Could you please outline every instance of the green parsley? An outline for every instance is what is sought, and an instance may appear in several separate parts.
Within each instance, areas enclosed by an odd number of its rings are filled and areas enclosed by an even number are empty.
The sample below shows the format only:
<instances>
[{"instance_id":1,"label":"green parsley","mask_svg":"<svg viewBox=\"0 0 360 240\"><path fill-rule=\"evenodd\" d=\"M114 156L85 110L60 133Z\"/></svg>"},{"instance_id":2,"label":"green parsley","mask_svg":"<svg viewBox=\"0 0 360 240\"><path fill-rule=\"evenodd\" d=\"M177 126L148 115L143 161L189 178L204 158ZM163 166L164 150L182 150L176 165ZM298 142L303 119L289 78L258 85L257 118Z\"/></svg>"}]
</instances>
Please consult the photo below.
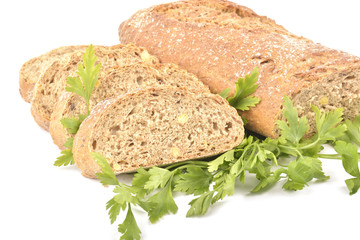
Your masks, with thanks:
<instances>
[{"instance_id":1,"label":"green parsley","mask_svg":"<svg viewBox=\"0 0 360 240\"><path fill-rule=\"evenodd\" d=\"M307 186L313 181L325 181L330 178L323 172L321 158L341 159L345 170L352 178L345 181L351 195L356 193L360 187L359 154L356 147L360 145L360 114L353 121L347 120L342 122L343 109L321 113L316 106L311 107L315 115L316 129L316 134L308 140L305 136L309 126L306 117L299 118L297 109L286 95L283 104L283 120L277 122L281 135L278 139L259 139L250 135L245 137L240 145L212 160L187 161L173 164L166 167L153 167L147 170L140 168L135 173L130 186L119 182L105 157L98 153L90 153L101 168L101 172L97 173L97 177L104 186L114 186L114 196L106 204L111 224L117 220L118 215L127 210L126 216L123 222L118 225L118 231L123 234L120 239L140 239L141 233L132 211L132 207L140 208L147 213L150 222L154 223L167 214L175 214L178 208L173 197L173 192L181 192L195 197L189 202L189 209L186 216L190 217L204 215L212 205L226 197L234 194L236 182L245 183L246 175L254 174L258 180L251 192L265 191L275 184L282 184L283 189L289 191L301 190ZM84 55L84 66L79 66L78 77L68 79L68 85L67 90L83 96L86 101L89 115L89 100L99 73L100 65L94 66L96 59L91 45ZM247 111L261 101L252 95L257 88L258 69L256 67L251 74L239 79L236 83L236 93L229 98L230 88L218 94L228 100L229 104L240 111ZM64 150L56 162L56 166L72 164L73 160L71 151L73 138L69 138L65 145L69 149ZM76 134L81 123L87 115L79 115L78 118L63 119L62 123L69 133ZM337 153L332 155L320 153L323 144L332 144Z\"/></svg>"},{"instance_id":2,"label":"green parsley","mask_svg":"<svg viewBox=\"0 0 360 240\"><path fill-rule=\"evenodd\" d=\"M76 134L81 124L84 120L90 113L90 98L93 91L98 78L100 71L101 65L100 63L95 65L97 58L94 51L93 45L90 45L87 49L83 56L83 64L79 63L77 73L78 77L68 77L67 82L66 91L75 93L84 98L86 102L87 112L86 114L79 114L78 117L64 118L60 120L61 123L68 133L73 135ZM56 166L65 166L74 164L74 160L72 152L72 145L73 139L71 136L64 145L66 149L61 152L61 156L58 157L54 164Z\"/></svg>"},{"instance_id":3,"label":"green parsley","mask_svg":"<svg viewBox=\"0 0 360 240\"><path fill-rule=\"evenodd\" d=\"M99 63L95 65L97 58L92 44L87 49L83 56L83 65L81 64L78 65L77 77L67 77L67 84L66 91L75 93L84 98L86 102L87 110L87 115L91 114L90 113L90 98L93 91L99 75L101 67L101 64Z\"/></svg>"},{"instance_id":4,"label":"green parsley","mask_svg":"<svg viewBox=\"0 0 360 240\"><path fill-rule=\"evenodd\" d=\"M321 158L342 159L344 169L353 177L345 181L350 193L355 194L360 187L360 172L358 166L359 155L357 151L357 146L351 142L360 141L360 116L353 121L348 120L342 123L342 109L321 113L316 106L311 107L315 114L316 134L308 140L305 136L309 126L306 117L299 118L297 110L289 98L284 96L283 120L277 122L281 135L278 139L267 138L262 140L250 135L245 137L240 145L210 161L202 160L176 163L165 168L153 167L148 170L140 168L135 174L131 186L127 186L128 191L124 195L123 200L118 203L115 197L108 202L109 215L112 223L126 204L136 203L148 214L150 222L154 223L167 214L177 212L178 208L173 198L173 192L182 192L188 195L193 195L194 199L189 202L190 207L186 216L190 217L204 215L212 205L226 197L234 194L236 181L244 183L246 174L254 174L258 180L251 192L265 191L277 183L281 183L284 190L291 191L301 190L307 186L313 181L325 181L330 178L323 172ZM257 68L250 75L240 79L237 84L237 91L233 97L228 97L230 90L224 90L220 95L228 99L230 104L242 111L248 109L259 102L254 96L248 97L256 88ZM338 154L330 155L320 154L323 144L332 144ZM122 233L127 233L128 226L123 224ZM111 176L110 169L104 169L104 174ZM132 228L138 229L135 221ZM285 158L287 164L282 164ZM134 219L131 212L130 217Z\"/></svg>"},{"instance_id":5,"label":"green parsley","mask_svg":"<svg viewBox=\"0 0 360 240\"><path fill-rule=\"evenodd\" d=\"M236 88L236 92L235 92L234 96L229 97L229 96L231 89L228 88L223 90L219 95L228 100L229 104L233 107L241 111L246 111L250 109L250 107L255 107L260 101L260 99L251 95L255 92L258 86L256 83L257 82L259 73L257 68L255 68L251 73L250 75L246 75L245 78L239 78L235 84Z\"/></svg>"}]
</instances>

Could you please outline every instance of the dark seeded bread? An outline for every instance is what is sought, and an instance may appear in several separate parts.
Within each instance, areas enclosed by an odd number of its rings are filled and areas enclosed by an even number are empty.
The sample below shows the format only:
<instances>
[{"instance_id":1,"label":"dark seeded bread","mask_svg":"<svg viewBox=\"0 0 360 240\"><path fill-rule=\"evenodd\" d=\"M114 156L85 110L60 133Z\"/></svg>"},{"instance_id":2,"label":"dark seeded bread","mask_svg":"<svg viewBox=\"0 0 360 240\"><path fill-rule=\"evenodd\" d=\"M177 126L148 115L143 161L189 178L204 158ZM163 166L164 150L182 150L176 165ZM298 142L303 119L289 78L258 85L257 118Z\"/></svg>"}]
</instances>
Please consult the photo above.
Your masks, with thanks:
<instances>
[{"instance_id":1,"label":"dark seeded bread","mask_svg":"<svg viewBox=\"0 0 360 240\"><path fill-rule=\"evenodd\" d=\"M93 110L89 117L85 119L74 139L73 153L76 165L81 169L83 175L87 177L95 177L95 173L100 171L99 167L91 157L90 152L97 152L105 156L116 174L134 171L140 167L147 168L157 165L164 165L186 160L216 155L232 149L242 141L244 133L242 120L234 108L230 107L228 102L221 97L210 93L194 93L182 88L165 86L154 88L148 88L100 102Z\"/></svg>"},{"instance_id":2,"label":"dark seeded bread","mask_svg":"<svg viewBox=\"0 0 360 240\"><path fill-rule=\"evenodd\" d=\"M206 86L192 74L182 69L179 69L175 64L164 64L150 65L143 63L137 63L135 64L127 65L120 67L119 66L111 68L105 74L99 78L97 86L93 92L90 104L91 108L101 101L110 97L114 97L120 95L142 88L154 86L169 85L177 87L187 87L190 91L199 92L210 92L207 86ZM79 114L86 114L86 102L79 96L72 93L65 93L57 103L52 114L50 124L49 130L55 144L61 149L63 149L63 145L70 136L59 121L64 118L75 117Z\"/></svg>"},{"instance_id":3,"label":"dark seeded bread","mask_svg":"<svg viewBox=\"0 0 360 240\"><path fill-rule=\"evenodd\" d=\"M88 46L82 45L77 46L66 46L57 48L50 51L40 56L31 59L23 64L20 70L19 77L19 90L22 97L26 102L30 102L32 98L33 89L36 83L40 78L40 77L46 69L49 66L55 61L61 59L66 55L73 53L75 51L81 50L85 50Z\"/></svg>"},{"instance_id":4,"label":"dark seeded bread","mask_svg":"<svg viewBox=\"0 0 360 240\"><path fill-rule=\"evenodd\" d=\"M46 130L48 130L51 116L56 103L60 96L65 92L66 80L68 76L75 76L78 65L82 60L83 51L78 51L68 56L70 57L55 62L50 66L49 66L35 86L31 106L31 111L35 120L40 126ZM158 59L148 54L148 52L143 48L139 48L132 44L127 45L117 45L109 47L99 46L94 46L95 54L97 57L98 62L102 64L102 73L107 68L113 66L120 66L138 62L147 62L150 64L158 64Z\"/></svg>"},{"instance_id":5,"label":"dark seeded bread","mask_svg":"<svg viewBox=\"0 0 360 240\"><path fill-rule=\"evenodd\" d=\"M259 82L259 87L255 94L262 102L255 108L242 114L248 121L247 128L265 136L274 137L279 136L279 130L276 125L276 120L281 119L281 110L284 95L288 95L299 110L300 116L307 116L311 126L307 135L313 134L315 129L314 116L311 110L311 105L316 105L323 111L343 107L345 118L351 119L359 113L357 104L360 100L360 58L341 51L328 48L302 37L296 36L266 17L258 15L250 9L225 0L190 0L159 5L138 12L129 19L121 24L119 28L119 36L122 43L133 42L139 46L146 47L150 53L155 55L163 62L173 62L193 73L209 86L212 92L217 93L226 88L231 88L234 93L235 87L234 82L239 78L249 73L256 67L260 69Z\"/></svg>"}]
</instances>

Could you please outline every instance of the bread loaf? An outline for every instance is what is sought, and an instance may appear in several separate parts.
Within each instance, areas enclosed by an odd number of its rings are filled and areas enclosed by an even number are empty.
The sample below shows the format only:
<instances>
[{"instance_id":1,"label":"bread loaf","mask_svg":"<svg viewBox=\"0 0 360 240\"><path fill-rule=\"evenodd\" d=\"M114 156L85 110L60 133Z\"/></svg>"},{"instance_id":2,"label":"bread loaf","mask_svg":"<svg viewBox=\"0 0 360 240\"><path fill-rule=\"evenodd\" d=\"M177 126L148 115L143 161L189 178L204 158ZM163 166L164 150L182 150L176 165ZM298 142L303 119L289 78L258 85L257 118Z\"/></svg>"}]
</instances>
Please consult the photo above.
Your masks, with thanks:
<instances>
[{"instance_id":1,"label":"bread loaf","mask_svg":"<svg viewBox=\"0 0 360 240\"><path fill-rule=\"evenodd\" d=\"M95 174L101 170L89 153L97 152L105 156L116 174L134 171L140 167L147 168L157 165L164 165L182 161L215 155L232 149L241 143L244 133L243 124L240 116L222 97L209 93L194 93L182 88L167 86L148 88L106 100L98 104L80 126L74 140L73 152L75 163L81 170L83 175L87 177L95 177Z\"/></svg>"},{"instance_id":2,"label":"bread loaf","mask_svg":"<svg viewBox=\"0 0 360 240\"><path fill-rule=\"evenodd\" d=\"M163 62L173 62L193 73L209 86L212 92L218 93L226 88L231 88L234 93L236 80L258 67L260 71L258 84L259 88L254 94L262 100L257 107L241 114L248 120L247 128L260 134L274 138L279 136L279 130L276 125L276 120L281 119L281 111L284 94L289 96L299 110L300 116L307 116L310 124L309 135L315 132L314 115L311 110L311 105L316 105L323 111L343 107L345 118L352 119L358 114L358 103L360 99L360 58L341 51L328 48L303 37L296 36L266 17L258 15L248 8L225 0L190 0L159 5L137 12L128 20L122 23L119 28L119 36L122 43L133 42L139 46L146 47L150 53L156 56Z\"/></svg>"},{"instance_id":3,"label":"bread loaf","mask_svg":"<svg viewBox=\"0 0 360 240\"><path fill-rule=\"evenodd\" d=\"M46 130L48 130L51 116L55 105L60 96L65 92L66 81L68 76L75 76L79 63L82 62L82 56L86 49L82 51L77 51L67 57L52 63L46 70L36 84L34 90L31 105L31 111L35 120L40 126ZM101 46L94 46L95 54L97 57L98 62L102 64L102 74L107 67L116 66L120 66L138 62L147 62L150 64L154 64L158 63L158 59L148 54L148 53L145 49L137 47L132 44L127 45L117 45L109 47Z\"/></svg>"},{"instance_id":4,"label":"bread loaf","mask_svg":"<svg viewBox=\"0 0 360 240\"><path fill-rule=\"evenodd\" d=\"M90 108L91 108L101 101L110 97L114 97L120 95L142 88L154 86L169 85L176 87L186 87L190 90L196 92L210 92L207 86L206 86L192 74L182 69L179 69L175 64L164 64L150 65L143 63L134 64L109 68L106 73L99 77L97 86L94 91L90 100ZM67 133L67 131L62 125L60 120L64 118L76 117L80 114L86 114L86 104L82 97L73 93L65 93L57 103L52 114L50 124L50 133L54 142L59 148L64 149L63 145L71 135Z\"/></svg>"}]
</instances>

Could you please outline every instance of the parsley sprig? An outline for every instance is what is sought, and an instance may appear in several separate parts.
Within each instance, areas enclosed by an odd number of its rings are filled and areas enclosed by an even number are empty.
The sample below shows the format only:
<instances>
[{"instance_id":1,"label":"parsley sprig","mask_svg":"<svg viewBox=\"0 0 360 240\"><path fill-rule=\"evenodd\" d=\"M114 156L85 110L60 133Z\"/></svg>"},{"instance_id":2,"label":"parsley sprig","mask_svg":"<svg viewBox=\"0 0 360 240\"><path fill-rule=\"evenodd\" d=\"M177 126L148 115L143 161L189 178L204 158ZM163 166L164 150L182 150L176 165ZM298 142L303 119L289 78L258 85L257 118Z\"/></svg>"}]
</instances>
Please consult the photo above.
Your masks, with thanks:
<instances>
[{"instance_id":1,"label":"parsley sprig","mask_svg":"<svg viewBox=\"0 0 360 240\"><path fill-rule=\"evenodd\" d=\"M66 91L75 93L80 96L84 98L86 102L87 111L87 115L91 114L90 113L90 98L93 91L97 82L101 67L100 63L96 64L97 58L94 49L93 45L90 45L87 49L83 56L83 64L79 64L77 74L79 76L73 77L68 77L67 82Z\"/></svg>"},{"instance_id":2,"label":"parsley sprig","mask_svg":"<svg viewBox=\"0 0 360 240\"><path fill-rule=\"evenodd\" d=\"M282 183L282 189L289 191L302 190L313 181L325 181L330 178L323 172L321 159L325 156L320 153L323 144L332 144L338 154L326 156L337 159L341 159L345 170L353 177L345 181L350 194L355 194L360 187L360 173L358 165L359 158L357 147L354 143L341 140L360 135L360 124L356 121L346 121L342 124L342 109L321 113L317 107L312 108L315 114L317 133L310 139L305 137L309 126L306 117L299 118L297 110L289 98L285 97L283 110L284 120L278 122L281 134L280 139L273 139L267 138L263 140L250 136L245 137L241 144L235 148L210 161L189 161L177 163L163 168L153 167L148 170L140 168L135 174L131 186L127 186L133 197L137 199L136 203L148 214L150 222L154 223L167 214L177 212L177 207L172 192L181 192L195 197L189 202L189 209L186 216L190 217L204 215L212 205L226 197L234 194L236 181L245 183L246 175L254 174L259 182L251 189L251 193L268 190L277 183ZM119 214L118 208L108 208L110 219L114 219L115 215ZM353 124L353 129L349 130L348 124ZM281 163L285 158L288 163L286 165ZM118 201L115 197L111 201ZM128 204L135 202L129 200Z\"/></svg>"},{"instance_id":3,"label":"parsley sprig","mask_svg":"<svg viewBox=\"0 0 360 240\"><path fill-rule=\"evenodd\" d=\"M228 88L223 90L219 95L228 100L229 104L233 107L241 111L246 111L250 109L250 107L255 107L260 101L260 99L252 95L256 90L258 86L256 83L258 79L259 71L258 73L258 68L254 68L254 70L249 74L251 75L247 75L243 78L239 78L235 84L236 88L235 94L233 96L229 97L229 96L231 89Z\"/></svg>"},{"instance_id":4,"label":"parsley sprig","mask_svg":"<svg viewBox=\"0 0 360 240\"><path fill-rule=\"evenodd\" d=\"M90 98L93 91L97 82L101 67L100 63L96 64L97 58L92 44L87 49L82 58L84 63L78 63L78 69L76 77L67 77L67 85L65 89L66 91L75 93L84 98L86 104L87 112L84 114L80 114L76 117L66 118L60 119L61 123L68 133L72 135L76 134L78 130L80 125L83 121L90 113ZM64 145L66 149L61 152L61 156L58 157L54 164L56 166L65 166L74 164L74 160L72 152L73 142L73 137L69 137Z\"/></svg>"},{"instance_id":5,"label":"parsley sprig","mask_svg":"<svg viewBox=\"0 0 360 240\"><path fill-rule=\"evenodd\" d=\"M190 217L204 215L212 205L234 194L236 182L245 183L247 175L254 174L258 180L251 191L252 193L269 190L271 186L281 182L283 190L292 191L301 190L307 186L313 181L325 181L330 178L323 172L321 158L341 159L345 170L352 177L345 181L351 195L356 193L360 187L360 171L358 166L359 156L357 148L360 143L360 114L353 121L347 120L342 123L342 109L322 113L316 106L311 107L315 115L316 129L316 134L309 139L305 137L309 127L306 117L299 118L298 111L289 98L285 96L283 104L283 114L284 120L276 121L282 135L277 139L259 139L250 135L245 137L240 145L212 160L187 161L173 164L166 167L152 167L148 169L139 168L135 174L130 185L119 182L105 158L100 153L90 153L102 170L96 175L104 186L113 186L114 196L106 204L111 224L115 222L119 214L127 210L126 216L123 222L118 225L118 231L123 234L120 239L140 239L141 233L131 208L140 208L148 215L150 223L154 223L167 214L175 214L178 209L173 196L173 192L180 192L194 197L189 203L189 209L186 216ZM84 66L79 66L78 77L68 79L68 90L83 96L87 103L87 115L80 115L76 118L65 119L61 121L70 134L76 134L81 123L89 113L89 100L99 73L100 65L95 65L96 59L91 45L84 57ZM229 98L230 89L226 89L219 94L229 101L230 105L241 111L247 111L261 101L252 95L257 88L258 69L254 69L251 74L239 79L236 83L236 93ZM63 156L58 158L56 165L67 165L73 163L71 150L73 138L69 138L65 145L68 149L62 152ZM331 144L338 154L320 154L324 144Z\"/></svg>"}]
</instances>

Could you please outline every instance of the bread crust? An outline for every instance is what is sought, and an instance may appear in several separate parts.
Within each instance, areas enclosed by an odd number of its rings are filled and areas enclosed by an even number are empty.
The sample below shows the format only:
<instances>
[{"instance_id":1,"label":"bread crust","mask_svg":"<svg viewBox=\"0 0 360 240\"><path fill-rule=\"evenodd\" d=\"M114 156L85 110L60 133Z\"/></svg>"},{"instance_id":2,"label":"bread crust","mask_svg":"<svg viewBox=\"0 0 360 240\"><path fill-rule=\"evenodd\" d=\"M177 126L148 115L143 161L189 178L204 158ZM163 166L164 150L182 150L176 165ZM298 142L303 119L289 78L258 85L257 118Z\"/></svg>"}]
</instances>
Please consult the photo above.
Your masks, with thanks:
<instances>
[{"instance_id":1,"label":"bread crust","mask_svg":"<svg viewBox=\"0 0 360 240\"><path fill-rule=\"evenodd\" d=\"M117 102L125 99L136 99L137 96L143 92L148 91L150 92L159 89L163 89L172 91L176 89L190 93L186 88L176 88L169 86L163 86L159 87L151 87L142 89L102 101L92 110L90 115L83 122L74 138L73 151L74 159L77 166L85 177L96 178L96 173L102 171L96 162L95 162L90 153L92 148L91 143L92 136L94 133L93 129L94 129L102 117L106 116L108 114L107 110L111 108L115 104L119 104ZM227 110L237 122L241 124L240 132L236 141L232 142L230 147L216 154L230 150L240 144L244 136L244 130L242 121L240 116L239 116L234 108L230 107L227 101L221 97L217 95L209 93L196 93L198 94L202 94L202 98L211 98L217 101L222 108ZM152 160L152 164L143 167L147 168L156 165L170 164L175 162L189 160L189 159L165 159L161 161L157 160ZM131 168L119 170L113 169L114 173L117 174L136 171L137 167L129 167ZM209 157L213 155L205 155L201 157Z\"/></svg>"},{"instance_id":2,"label":"bread crust","mask_svg":"<svg viewBox=\"0 0 360 240\"><path fill-rule=\"evenodd\" d=\"M92 134L91 130L96 124L99 119L104 115L106 110L111 104L115 102L122 97L121 94L120 96L113 98L108 99L101 102L95 106L91 113L82 123L80 128L75 136L73 144L73 154L75 162L78 168L82 171L82 175L89 178L96 178L96 173L101 171L101 169L97 163L95 162L90 153L91 151L90 145L90 141Z\"/></svg>"},{"instance_id":3,"label":"bread crust","mask_svg":"<svg viewBox=\"0 0 360 240\"><path fill-rule=\"evenodd\" d=\"M66 142L67 138L66 131L60 121L63 117L62 113L64 112L68 105L69 100L72 95L73 94L69 92L65 92L59 99L51 116L51 120L49 126L49 131L54 143L58 146L60 150L64 150L66 148L62 145Z\"/></svg>"},{"instance_id":4,"label":"bread crust","mask_svg":"<svg viewBox=\"0 0 360 240\"><path fill-rule=\"evenodd\" d=\"M259 68L259 87L255 94L261 101L257 107L241 114L248 120L247 128L265 136L276 138L276 122L281 114L282 103L284 94L292 98L301 91L312 87L330 76L341 72L360 71L360 58L341 51L330 49L305 38L294 35L267 17L258 15L248 8L227 1L217 0L189 0L155 6L138 12L119 26L119 38L122 43L133 42L140 46L146 47L150 53L156 56L163 62L173 62L193 73L209 86L212 92L218 93L227 88L235 91L235 82L238 78L250 73L255 67ZM200 17L193 19L184 13L186 9L192 9L198 6L205 7L221 12L219 23ZM174 9L179 9L175 18L167 13Z\"/></svg>"}]
</instances>

